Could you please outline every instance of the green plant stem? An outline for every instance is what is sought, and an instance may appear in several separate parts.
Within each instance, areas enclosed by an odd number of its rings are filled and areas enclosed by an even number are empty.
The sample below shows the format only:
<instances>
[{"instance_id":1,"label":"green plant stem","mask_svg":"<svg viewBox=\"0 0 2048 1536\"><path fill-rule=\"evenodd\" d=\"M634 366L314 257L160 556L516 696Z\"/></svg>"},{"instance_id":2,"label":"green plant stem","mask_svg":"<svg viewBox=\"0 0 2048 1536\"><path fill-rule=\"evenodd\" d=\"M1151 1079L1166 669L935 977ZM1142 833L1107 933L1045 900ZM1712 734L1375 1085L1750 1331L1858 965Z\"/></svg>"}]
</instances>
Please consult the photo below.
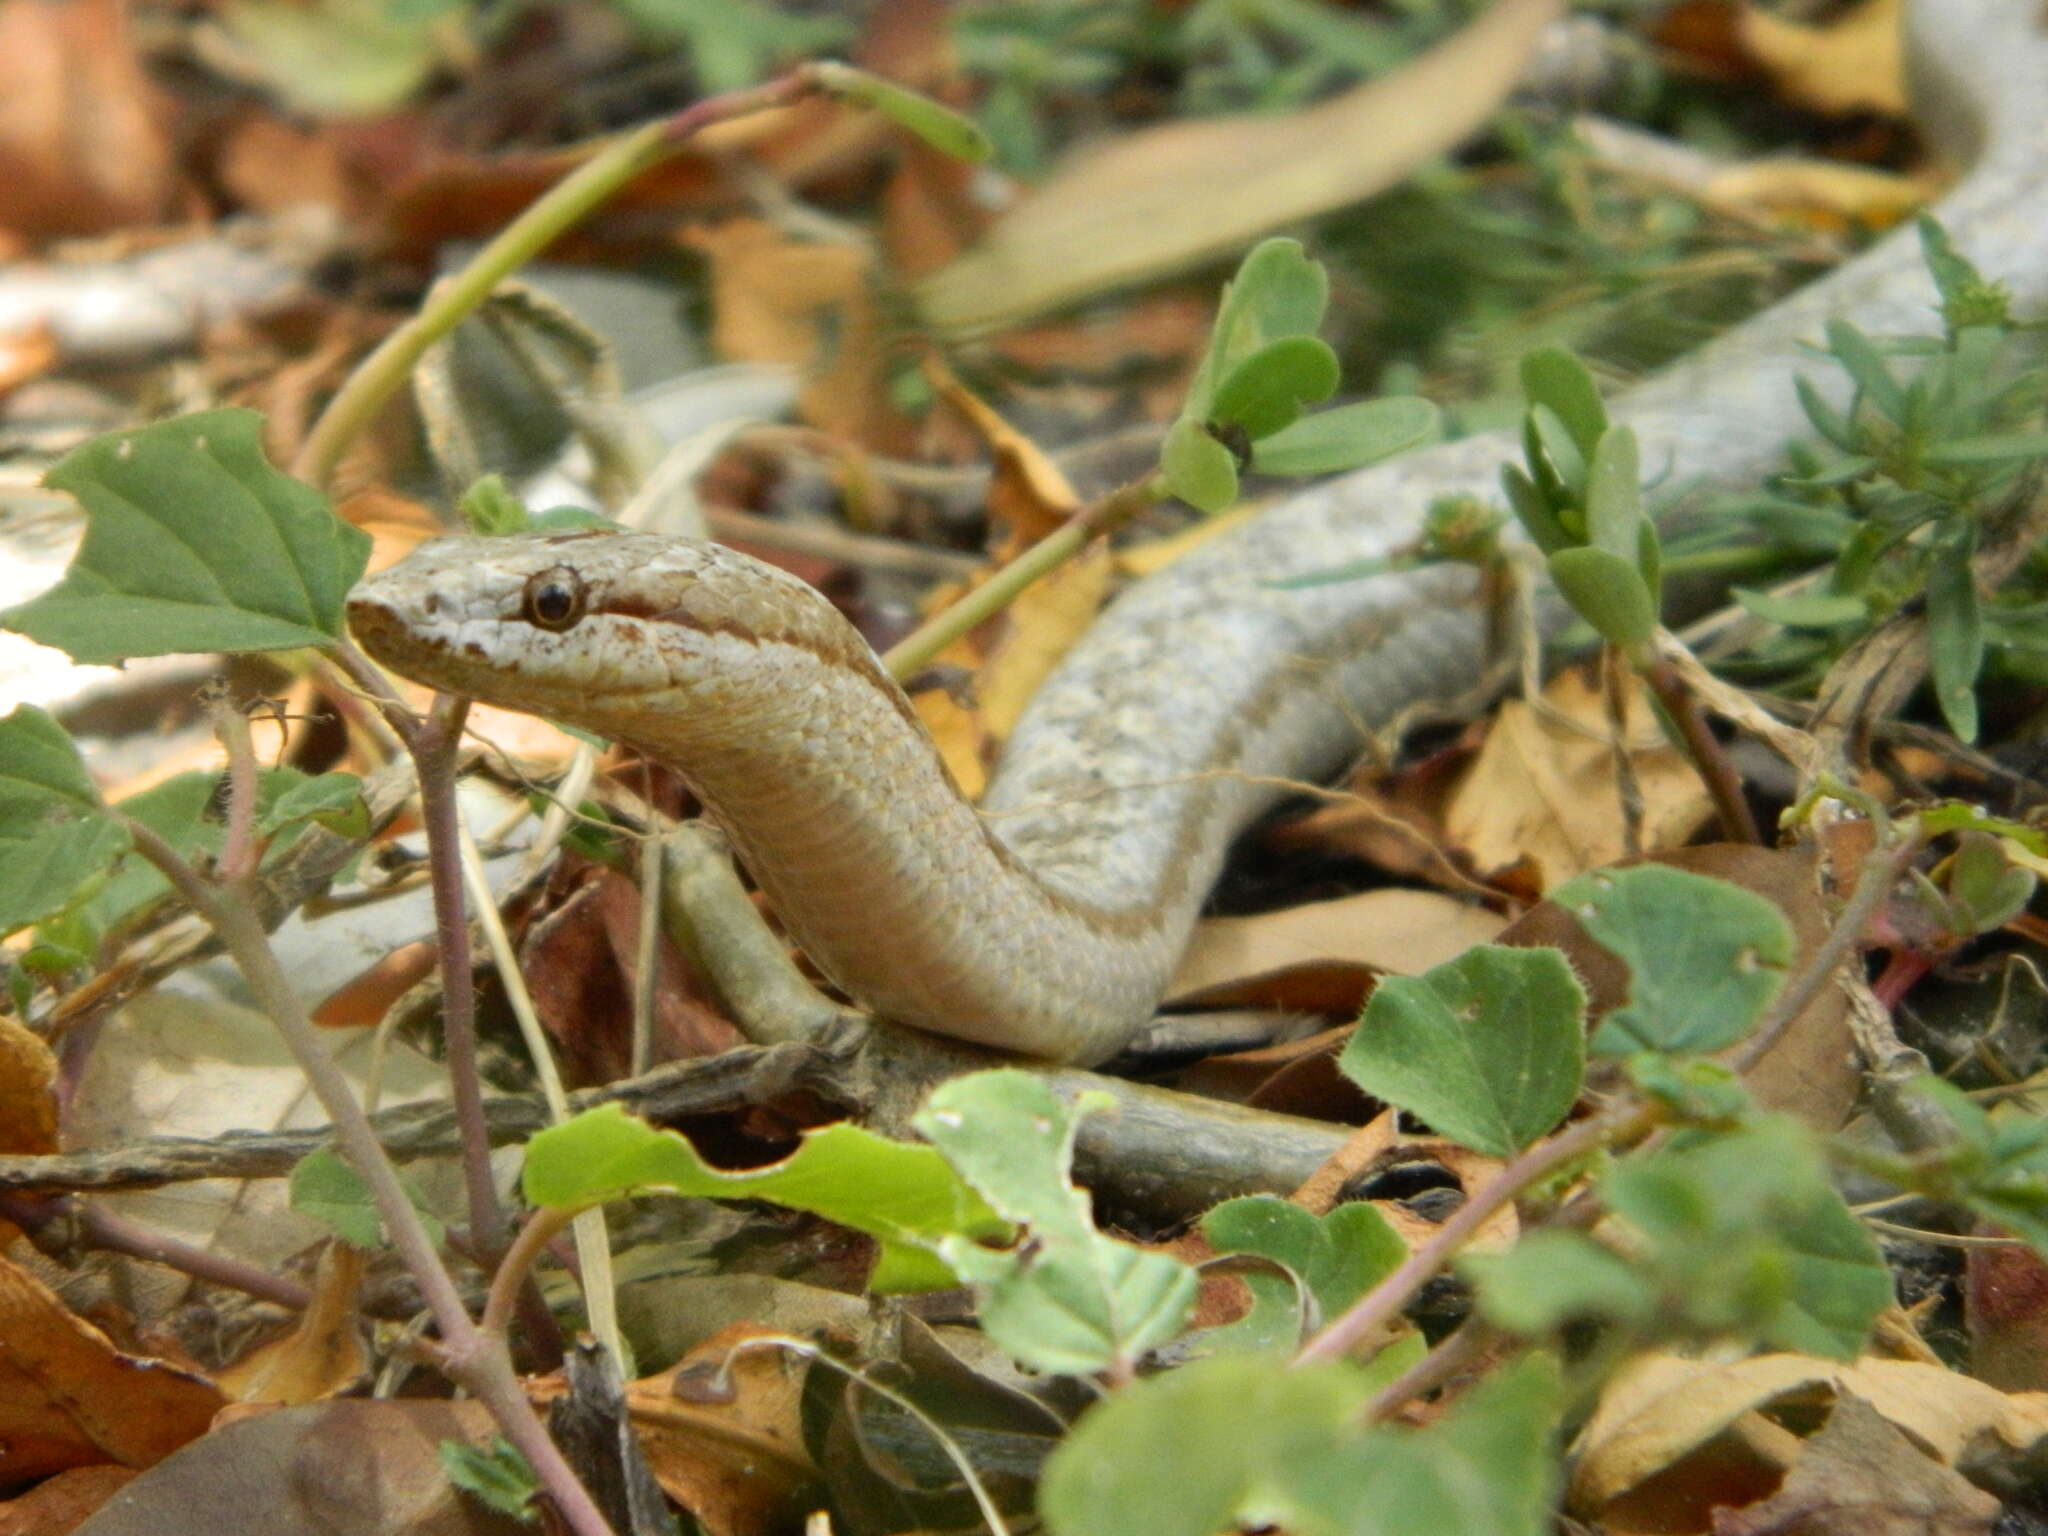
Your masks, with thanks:
<instances>
[{"instance_id":1,"label":"green plant stem","mask_svg":"<svg viewBox=\"0 0 2048 1536\"><path fill-rule=\"evenodd\" d=\"M527 207L459 272L432 293L417 315L390 335L364 359L324 411L294 461L291 471L297 478L324 488L348 446L410 377L424 353L485 301L501 281L568 231L633 178L677 152L688 139L710 124L791 102L819 88L811 70L802 67L774 81L710 97L673 116L619 135Z\"/></svg>"},{"instance_id":2,"label":"green plant stem","mask_svg":"<svg viewBox=\"0 0 2048 1536\"><path fill-rule=\"evenodd\" d=\"M1740 777L1724 747L1714 735L1695 697L1669 662L1652 656L1637 661L1638 669L1674 728L1714 802L1726 838L1760 846L1765 840L1749 808Z\"/></svg>"},{"instance_id":3,"label":"green plant stem","mask_svg":"<svg viewBox=\"0 0 2048 1536\"><path fill-rule=\"evenodd\" d=\"M484 1402L506 1436L527 1459L571 1530L582 1536L613 1536L611 1527L541 1423L519 1385L504 1336L483 1332L469 1317L453 1279L340 1068L334 1062L280 964L254 911L230 892L204 879L158 833L131 818L122 818L136 848L214 930L233 959L258 1006L275 1024L330 1119L343 1154L365 1181L384 1228L416 1283L441 1338L437 1359L447 1373Z\"/></svg>"},{"instance_id":4,"label":"green plant stem","mask_svg":"<svg viewBox=\"0 0 2048 1536\"><path fill-rule=\"evenodd\" d=\"M900 682L916 674L951 643L1004 609L1031 585L1079 553L1097 536L1110 534L1170 495L1163 476L1156 474L1118 489L1082 511L999 570L988 580L918 627L881 657L887 670Z\"/></svg>"},{"instance_id":5,"label":"green plant stem","mask_svg":"<svg viewBox=\"0 0 2048 1536\"><path fill-rule=\"evenodd\" d=\"M571 1224L575 1214L542 1206L531 1213L500 1261L493 1275L480 1323L484 1331L501 1335L506 1333L524 1288L526 1278L548 1244Z\"/></svg>"},{"instance_id":6,"label":"green plant stem","mask_svg":"<svg viewBox=\"0 0 2048 1536\"><path fill-rule=\"evenodd\" d=\"M506 1220L495 1188L477 1042L474 972L462 869L455 771L468 701L438 695L428 716L406 739L415 761L436 926L438 960L441 972L443 1037L452 1102L459 1126L472 1242L485 1267L495 1264L505 1248Z\"/></svg>"},{"instance_id":7,"label":"green plant stem","mask_svg":"<svg viewBox=\"0 0 2048 1536\"><path fill-rule=\"evenodd\" d=\"M1612 1142L1632 1141L1654 1128L1663 1117L1660 1105L1640 1104L1591 1117L1525 1150L1478 1189L1390 1275L1308 1341L1294 1359L1296 1366L1338 1359L1389 1327L1424 1285L1452 1262L1458 1252L1495 1214L1513 1202L1525 1190Z\"/></svg>"}]
</instances>

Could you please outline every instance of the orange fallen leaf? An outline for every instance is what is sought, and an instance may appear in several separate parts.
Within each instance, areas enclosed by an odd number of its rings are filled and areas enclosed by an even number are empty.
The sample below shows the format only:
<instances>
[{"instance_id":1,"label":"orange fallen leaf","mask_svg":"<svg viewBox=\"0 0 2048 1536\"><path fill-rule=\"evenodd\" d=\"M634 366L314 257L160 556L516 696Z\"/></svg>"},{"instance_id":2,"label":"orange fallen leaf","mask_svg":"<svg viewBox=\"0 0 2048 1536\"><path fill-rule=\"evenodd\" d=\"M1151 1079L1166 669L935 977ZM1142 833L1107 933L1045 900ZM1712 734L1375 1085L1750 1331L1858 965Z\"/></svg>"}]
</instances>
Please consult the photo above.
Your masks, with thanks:
<instances>
[{"instance_id":1,"label":"orange fallen leaf","mask_svg":"<svg viewBox=\"0 0 2048 1536\"><path fill-rule=\"evenodd\" d=\"M148 1467L204 1433L226 1399L210 1380L165 1361L124 1353L101 1331L66 1308L57 1296L27 1271L0 1256L0 1488L15 1486L63 1469L111 1461L132 1467Z\"/></svg>"},{"instance_id":2,"label":"orange fallen leaf","mask_svg":"<svg viewBox=\"0 0 2048 1536\"><path fill-rule=\"evenodd\" d=\"M241 1403L305 1404L336 1397L366 1379L371 1361L363 1341L357 1299L368 1255L339 1240L331 1241L321 1256L310 1305L289 1332L259 1347L216 1374L221 1388Z\"/></svg>"},{"instance_id":3,"label":"orange fallen leaf","mask_svg":"<svg viewBox=\"0 0 2048 1536\"><path fill-rule=\"evenodd\" d=\"M0 1155L39 1154L57 1151L58 1117L55 1090L58 1066L54 1055L42 1040L14 1018L0 1014Z\"/></svg>"}]
</instances>

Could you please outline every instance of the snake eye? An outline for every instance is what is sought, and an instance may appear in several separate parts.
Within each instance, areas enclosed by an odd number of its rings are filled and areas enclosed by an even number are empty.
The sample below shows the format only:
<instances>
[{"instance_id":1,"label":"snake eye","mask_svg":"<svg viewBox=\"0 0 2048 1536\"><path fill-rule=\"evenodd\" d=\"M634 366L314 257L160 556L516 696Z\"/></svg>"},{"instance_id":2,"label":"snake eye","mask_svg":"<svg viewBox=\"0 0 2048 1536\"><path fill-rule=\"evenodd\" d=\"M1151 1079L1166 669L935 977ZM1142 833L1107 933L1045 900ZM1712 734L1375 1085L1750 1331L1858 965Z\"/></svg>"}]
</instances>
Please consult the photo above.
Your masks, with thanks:
<instances>
[{"instance_id":1,"label":"snake eye","mask_svg":"<svg viewBox=\"0 0 2048 1536\"><path fill-rule=\"evenodd\" d=\"M573 626L583 615L585 608L585 590L581 579L572 571L558 567L537 573L525 583L521 616L536 627L552 631L563 631Z\"/></svg>"}]
</instances>

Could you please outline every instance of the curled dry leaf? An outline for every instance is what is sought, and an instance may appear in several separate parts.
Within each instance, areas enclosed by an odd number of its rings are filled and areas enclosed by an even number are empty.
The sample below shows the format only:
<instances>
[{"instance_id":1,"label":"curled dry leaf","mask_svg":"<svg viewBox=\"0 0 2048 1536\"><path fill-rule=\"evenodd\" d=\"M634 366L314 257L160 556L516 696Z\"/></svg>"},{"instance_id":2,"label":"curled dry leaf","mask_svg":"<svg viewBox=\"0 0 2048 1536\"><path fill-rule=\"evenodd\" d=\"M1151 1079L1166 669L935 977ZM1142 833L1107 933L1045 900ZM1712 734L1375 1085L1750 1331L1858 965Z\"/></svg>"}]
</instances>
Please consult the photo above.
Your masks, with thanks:
<instances>
[{"instance_id":1,"label":"curled dry leaf","mask_svg":"<svg viewBox=\"0 0 2048 1536\"><path fill-rule=\"evenodd\" d=\"M991 329L1225 255L1274 230L1369 197L1463 140L1491 115L1515 83L1539 33L1562 10L1558 0L1497 0L1480 18L1399 70L1300 112L1168 124L1128 135L1099 150L1085 151L996 224L984 241L921 284L916 294L924 317L937 329L957 333Z\"/></svg>"},{"instance_id":2,"label":"curled dry leaf","mask_svg":"<svg viewBox=\"0 0 2048 1536\"><path fill-rule=\"evenodd\" d=\"M1779 1490L1768 1499L1740 1510L1718 1509L1713 1514L1713 1536L1973 1536L1989 1530L2003 1510L2000 1501L1925 1454L1862 1398L1842 1391L1823 1429L1807 1441Z\"/></svg>"},{"instance_id":3,"label":"curled dry leaf","mask_svg":"<svg viewBox=\"0 0 2048 1536\"><path fill-rule=\"evenodd\" d=\"M1166 995L1169 1004L1310 1006L1309 998L1324 999L1338 986L1354 1008L1372 979L1381 974L1416 975L1496 936L1505 924L1496 914L1439 893L1386 888L1248 917L1210 918L1199 924ZM1308 988L1310 975L1318 978L1311 991L1289 989L1290 978Z\"/></svg>"},{"instance_id":4,"label":"curled dry leaf","mask_svg":"<svg viewBox=\"0 0 2048 1536\"><path fill-rule=\"evenodd\" d=\"M2007 1394L1964 1375L1921 1362L1865 1359L1852 1365L1785 1353L1730 1362L1709 1362L1664 1355L1646 1356L1627 1365L1611 1379L1583 1432L1567 1496L1568 1508L1591 1519L1632 1491L1674 1475L1675 1468L1738 1426L1738 1421L1784 1402L1840 1402L1850 1394L1862 1400L1937 1464L1968 1473L2015 1462L2048 1443L2048 1393Z\"/></svg>"},{"instance_id":5,"label":"curled dry leaf","mask_svg":"<svg viewBox=\"0 0 2048 1536\"><path fill-rule=\"evenodd\" d=\"M110 1461L137 1468L153 1465L205 1431L226 1400L211 1380L164 1361L124 1353L102 1331L72 1313L47 1287L23 1269L0 1256L0 1491L64 1469Z\"/></svg>"},{"instance_id":6,"label":"curled dry leaf","mask_svg":"<svg viewBox=\"0 0 2048 1536\"><path fill-rule=\"evenodd\" d=\"M55 1089L58 1066L54 1055L43 1041L12 1016L0 1015L0 1155L43 1154L57 1150L58 1117Z\"/></svg>"},{"instance_id":7,"label":"curled dry leaf","mask_svg":"<svg viewBox=\"0 0 2048 1536\"><path fill-rule=\"evenodd\" d=\"M1867 110L1901 118L1906 114L1900 0L1866 0L1821 26L1793 23L1759 6L1746 4L1738 8L1737 33L1742 44L1774 78L1782 94L1793 103L1819 112L1845 114Z\"/></svg>"},{"instance_id":8,"label":"curled dry leaf","mask_svg":"<svg viewBox=\"0 0 2048 1536\"><path fill-rule=\"evenodd\" d=\"M311 1302L289 1332L258 1347L216 1375L223 1390L240 1402L300 1405L335 1397L366 1380L371 1362L362 1337L357 1298L368 1255L350 1245L331 1240L320 1259Z\"/></svg>"}]
</instances>

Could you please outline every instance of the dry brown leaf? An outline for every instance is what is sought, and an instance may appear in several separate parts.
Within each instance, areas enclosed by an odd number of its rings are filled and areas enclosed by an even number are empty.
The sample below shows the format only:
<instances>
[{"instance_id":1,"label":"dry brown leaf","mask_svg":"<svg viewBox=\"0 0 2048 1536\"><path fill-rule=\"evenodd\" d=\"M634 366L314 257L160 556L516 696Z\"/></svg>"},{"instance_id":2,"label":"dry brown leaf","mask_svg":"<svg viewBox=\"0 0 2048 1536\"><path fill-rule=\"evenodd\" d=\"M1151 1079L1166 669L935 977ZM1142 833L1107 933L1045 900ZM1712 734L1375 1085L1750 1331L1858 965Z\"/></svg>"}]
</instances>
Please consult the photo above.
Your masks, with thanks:
<instances>
[{"instance_id":1,"label":"dry brown leaf","mask_svg":"<svg viewBox=\"0 0 2048 1536\"><path fill-rule=\"evenodd\" d=\"M23 1269L0 1256L0 1488L9 1488L62 1469L111 1461L132 1467L150 1466L205 1431L225 1400L213 1382L164 1361L123 1353L100 1330L72 1313L48 1288Z\"/></svg>"},{"instance_id":2,"label":"dry brown leaf","mask_svg":"<svg viewBox=\"0 0 2048 1536\"><path fill-rule=\"evenodd\" d=\"M1080 500L1063 471L1039 446L959 381L950 368L934 354L925 359L925 375L939 394L968 421L990 452L994 463L987 508L999 521L1014 546L1034 542L1051 533L1080 509Z\"/></svg>"},{"instance_id":3,"label":"dry brown leaf","mask_svg":"<svg viewBox=\"0 0 2048 1536\"><path fill-rule=\"evenodd\" d=\"M330 1242L320 1258L311 1302L290 1332L261 1346L216 1375L221 1388L240 1403L300 1405L336 1397L365 1380L371 1363L361 1333L357 1296L368 1258L364 1252L338 1240Z\"/></svg>"},{"instance_id":4,"label":"dry brown leaf","mask_svg":"<svg viewBox=\"0 0 2048 1536\"><path fill-rule=\"evenodd\" d=\"M1236 989L1301 968L1340 965L1368 974L1416 975L1481 943L1490 942L1506 924L1498 915L1438 893L1388 888L1254 916L1206 919L1198 925L1166 994L1169 1005L1224 988Z\"/></svg>"},{"instance_id":5,"label":"dry brown leaf","mask_svg":"<svg viewBox=\"0 0 2048 1536\"><path fill-rule=\"evenodd\" d=\"M933 734L949 770L968 799L978 799L987 784L987 767L1045 677L1094 621L1109 593L1113 566L1110 551L1099 541L1025 590L993 624L994 640L969 634L946 648L933 663L964 681L958 690L927 689L913 696L917 714ZM962 594L957 588L939 599L938 607Z\"/></svg>"},{"instance_id":6,"label":"dry brown leaf","mask_svg":"<svg viewBox=\"0 0 2048 1536\"><path fill-rule=\"evenodd\" d=\"M978 246L919 285L916 295L925 319L939 330L956 333L990 329L1228 254L1273 230L1368 197L1464 139L1491 115L1518 77L1536 37L1561 11L1559 0L1497 0L1483 16L1401 69L1313 107L1287 114L1180 122L1133 133L1075 159L1000 220Z\"/></svg>"},{"instance_id":7,"label":"dry brown leaf","mask_svg":"<svg viewBox=\"0 0 2048 1536\"><path fill-rule=\"evenodd\" d=\"M1480 871L1500 870L1526 858L1534 861L1545 891L1576 874L1614 862L1628 853L1621 793L1603 699L1576 669L1560 674L1544 691L1545 712L1519 700L1502 705L1477 757L1451 795L1445 813L1446 831ZM1630 759L1643 807L1642 852L1653 852L1681 845L1711 815L1711 802L1694 769L1660 737L1644 689L1631 678L1625 717ZM1559 714L1577 726L1556 723Z\"/></svg>"},{"instance_id":8,"label":"dry brown leaf","mask_svg":"<svg viewBox=\"0 0 2048 1536\"><path fill-rule=\"evenodd\" d=\"M5 0L0 5L0 227L30 239L93 234L155 223L171 209L176 184L163 103L137 58L123 0Z\"/></svg>"},{"instance_id":9,"label":"dry brown leaf","mask_svg":"<svg viewBox=\"0 0 2048 1536\"><path fill-rule=\"evenodd\" d=\"M59 359L59 348L54 334L47 321L39 320L21 330L0 336L0 396L42 375L56 365Z\"/></svg>"},{"instance_id":10,"label":"dry brown leaf","mask_svg":"<svg viewBox=\"0 0 2048 1536\"><path fill-rule=\"evenodd\" d=\"M488 1411L477 1402L344 1400L252 1413L225 1423L117 1492L93 1519L92 1536L217 1536L224 1529L260 1536L321 1532L363 1536L533 1536L540 1528L494 1512L454 1487L443 1466L439 1446L449 1440L481 1446L496 1432Z\"/></svg>"},{"instance_id":11,"label":"dry brown leaf","mask_svg":"<svg viewBox=\"0 0 2048 1536\"><path fill-rule=\"evenodd\" d=\"M1780 1489L1771 1498L1739 1510L1717 1509L1713 1517L1713 1536L1980 1536L2002 1513L2000 1501L1925 1455L1864 1400L1846 1392L1840 1395L1826 1425L1807 1442Z\"/></svg>"},{"instance_id":12,"label":"dry brown leaf","mask_svg":"<svg viewBox=\"0 0 2048 1536\"><path fill-rule=\"evenodd\" d=\"M906 448L905 423L890 406L884 371L884 332L872 289L871 256L858 246L800 241L760 219L741 218L687 232L684 241L707 256L714 316L713 342L725 360L792 364L803 372L798 409L804 420L838 438L883 452Z\"/></svg>"},{"instance_id":13,"label":"dry brown leaf","mask_svg":"<svg viewBox=\"0 0 2048 1536\"><path fill-rule=\"evenodd\" d=\"M11 1016L0 1015L0 1154L41 1154L57 1150L58 1115L55 1094L58 1062L44 1041Z\"/></svg>"},{"instance_id":14,"label":"dry brown leaf","mask_svg":"<svg viewBox=\"0 0 2048 1536\"><path fill-rule=\"evenodd\" d=\"M1738 12L1737 32L1742 43L1772 75L1784 97L1797 104L1823 113L1842 114L1871 111L1902 118L1907 111L1900 26L1901 0L1866 0L1825 25L1813 26L1790 22L1755 5L1743 5Z\"/></svg>"},{"instance_id":15,"label":"dry brown leaf","mask_svg":"<svg viewBox=\"0 0 2048 1536\"><path fill-rule=\"evenodd\" d=\"M712 1536L749 1536L763 1529L783 1529L818 1476L804 1445L801 1418L805 1362L783 1350L754 1347L734 1356L734 1347L770 1331L747 1323L720 1330L695 1348L672 1370L628 1386L628 1406L650 1467L663 1489Z\"/></svg>"},{"instance_id":16,"label":"dry brown leaf","mask_svg":"<svg viewBox=\"0 0 2048 1536\"><path fill-rule=\"evenodd\" d=\"M0 1536L67 1536L137 1475L135 1469L106 1463L71 1469L44 1480L18 1498L0 1502Z\"/></svg>"},{"instance_id":17,"label":"dry brown leaf","mask_svg":"<svg viewBox=\"0 0 2048 1536\"><path fill-rule=\"evenodd\" d=\"M1744 1084L1763 1107L1791 1113L1824 1130L1836 1130L1852 1108L1860 1088L1845 997L1837 988L1825 987L1764 1056L1744 1073ZM1811 848L1767 849L1750 845L1721 843L1671 850L1654 860L1688 872L1726 880L1773 902L1792 924L1801 964L1825 940L1831 923L1817 886L1816 858ZM1547 900L1531 908L1499 934L1502 945L1561 948L1587 987L1590 1014L1596 1019L1627 998L1627 969L1616 956L1590 939L1577 920ZM1856 867L1837 855L1834 868Z\"/></svg>"},{"instance_id":18,"label":"dry brown leaf","mask_svg":"<svg viewBox=\"0 0 2048 1536\"><path fill-rule=\"evenodd\" d=\"M1665 1355L1644 1356L1615 1373L1581 1436L1568 1495L1570 1509L1591 1516L1622 1495L1666 1474L1748 1414L1786 1398L1854 1393L1942 1465L1963 1468L2032 1450L2048 1438L2048 1393L2008 1394L1956 1372L1915 1361L1864 1360L1850 1365L1799 1355L1774 1354L1730 1362L1706 1362Z\"/></svg>"},{"instance_id":19,"label":"dry brown leaf","mask_svg":"<svg viewBox=\"0 0 2048 1536\"><path fill-rule=\"evenodd\" d=\"M2048 1388L2048 1265L2032 1248L2017 1243L2007 1246L1971 1246L1965 1255L1964 1300L1972 1375L2004 1390Z\"/></svg>"},{"instance_id":20,"label":"dry brown leaf","mask_svg":"<svg viewBox=\"0 0 2048 1536\"><path fill-rule=\"evenodd\" d=\"M1928 178L1836 162L1776 156L1747 162L1714 173L1700 192L1704 202L1746 218L1759 218L1832 233L1846 230L1890 228L1927 201L1935 186Z\"/></svg>"}]
</instances>

